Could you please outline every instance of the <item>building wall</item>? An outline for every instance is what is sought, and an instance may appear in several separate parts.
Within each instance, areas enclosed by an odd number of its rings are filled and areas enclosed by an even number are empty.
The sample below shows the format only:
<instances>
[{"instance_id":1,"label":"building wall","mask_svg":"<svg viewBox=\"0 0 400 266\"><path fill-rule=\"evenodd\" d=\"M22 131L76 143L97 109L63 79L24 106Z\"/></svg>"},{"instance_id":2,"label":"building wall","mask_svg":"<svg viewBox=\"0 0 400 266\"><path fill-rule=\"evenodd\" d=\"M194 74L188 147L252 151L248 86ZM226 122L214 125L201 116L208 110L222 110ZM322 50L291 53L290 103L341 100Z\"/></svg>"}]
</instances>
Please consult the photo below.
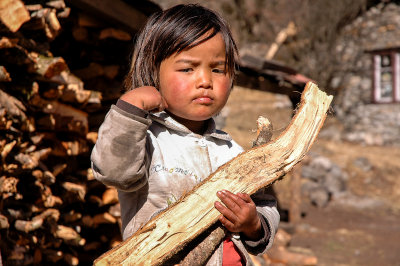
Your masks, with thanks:
<instances>
[{"instance_id":1,"label":"building wall","mask_svg":"<svg viewBox=\"0 0 400 266\"><path fill-rule=\"evenodd\" d=\"M371 51L396 47L400 47L400 5L391 3L389 4L381 4L372 8L362 16L358 18L351 24L345 27L341 35L338 39L335 52L337 54L335 63L335 71L330 86L338 91L334 106L337 118L344 124L343 139L363 143L370 145L395 145L400 146L400 103L390 103L386 104L378 103L374 103L372 95L373 93L373 62Z\"/></svg>"}]
</instances>

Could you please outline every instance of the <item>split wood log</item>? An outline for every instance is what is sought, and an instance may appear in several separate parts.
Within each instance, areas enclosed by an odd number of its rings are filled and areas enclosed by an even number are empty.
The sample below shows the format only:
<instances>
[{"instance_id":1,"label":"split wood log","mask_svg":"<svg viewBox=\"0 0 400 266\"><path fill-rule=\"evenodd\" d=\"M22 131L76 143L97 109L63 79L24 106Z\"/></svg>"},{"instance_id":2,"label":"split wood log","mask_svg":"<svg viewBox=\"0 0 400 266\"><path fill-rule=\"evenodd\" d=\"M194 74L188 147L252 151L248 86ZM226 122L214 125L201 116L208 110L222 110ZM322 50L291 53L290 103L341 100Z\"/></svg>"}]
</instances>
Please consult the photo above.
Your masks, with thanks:
<instances>
[{"instance_id":1,"label":"split wood log","mask_svg":"<svg viewBox=\"0 0 400 266\"><path fill-rule=\"evenodd\" d=\"M37 73L43 76L44 77L49 79L60 74L63 71L68 69L68 67L64 59L60 57L52 57L38 56L37 61L36 70L37 68Z\"/></svg>"},{"instance_id":2,"label":"split wood log","mask_svg":"<svg viewBox=\"0 0 400 266\"><path fill-rule=\"evenodd\" d=\"M21 101L5 92L0 89L0 108L5 108L6 112L12 117L17 119L23 122L27 119L25 112L27 111L24 105Z\"/></svg>"},{"instance_id":3,"label":"split wood log","mask_svg":"<svg viewBox=\"0 0 400 266\"><path fill-rule=\"evenodd\" d=\"M15 32L19 29L22 24L29 20L30 20L30 16L22 1L18 0L3 0L1 1L0 2L0 21L9 28L10 31Z\"/></svg>"},{"instance_id":4,"label":"split wood log","mask_svg":"<svg viewBox=\"0 0 400 266\"><path fill-rule=\"evenodd\" d=\"M36 121L38 125L48 129L59 131L64 131L75 132L82 135L86 136L88 132L88 126L87 113L80 110L69 105L64 104L56 101L48 101L41 98L39 94L35 94L31 97L30 102L31 106L37 108L44 113L49 115L44 117Z\"/></svg>"},{"instance_id":5,"label":"split wood log","mask_svg":"<svg viewBox=\"0 0 400 266\"><path fill-rule=\"evenodd\" d=\"M47 210L36 216L30 221L20 220L16 220L14 225L17 230L27 232L33 231L39 229L43 224L46 219L53 219L54 221L58 221L60 214L58 210L56 209L47 209Z\"/></svg>"},{"instance_id":6,"label":"split wood log","mask_svg":"<svg viewBox=\"0 0 400 266\"><path fill-rule=\"evenodd\" d=\"M52 0L54 1L50 1L46 2L46 6L48 6L54 8L58 10L62 10L66 8L66 4L65 4L64 0Z\"/></svg>"},{"instance_id":7,"label":"split wood log","mask_svg":"<svg viewBox=\"0 0 400 266\"><path fill-rule=\"evenodd\" d=\"M188 247L185 247L185 254L188 253L181 261L179 261L179 266L203 265L206 263L226 236L226 231L222 225L218 222L213 226L209 228L216 228L202 233L203 237L199 237L194 241L192 241ZM273 127L271 123L267 118L260 116L257 120L257 132L255 141L253 143L253 147L259 146L267 143L271 140L273 132ZM195 246L189 252L189 246ZM180 255L176 256L180 259ZM197 244L195 243L200 242Z\"/></svg>"},{"instance_id":8,"label":"split wood log","mask_svg":"<svg viewBox=\"0 0 400 266\"><path fill-rule=\"evenodd\" d=\"M10 74L9 74L4 66L0 66L0 82L10 82L11 80Z\"/></svg>"},{"instance_id":9,"label":"split wood log","mask_svg":"<svg viewBox=\"0 0 400 266\"><path fill-rule=\"evenodd\" d=\"M333 97L319 90L315 84L308 82L303 93L300 107L287 129L273 142L248 150L220 167L211 175L176 203L155 217L128 239L104 254L95 261L95 265L114 265L118 264L133 265L159 265L169 259L216 222L220 214L214 207L214 202L218 200L216 192L222 189L226 189L234 193L239 192L253 194L258 190L271 184L280 178L302 159L315 140L322 126Z\"/></svg>"},{"instance_id":10,"label":"split wood log","mask_svg":"<svg viewBox=\"0 0 400 266\"><path fill-rule=\"evenodd\" d=\"M86 242L86 240L79 235L73 228L61 225L57 225L57 228L55 232L54 231L54 236L57 238L61 238L65 243L70 244L74 246L83 246Z\"/></svg>"}]
</instances>

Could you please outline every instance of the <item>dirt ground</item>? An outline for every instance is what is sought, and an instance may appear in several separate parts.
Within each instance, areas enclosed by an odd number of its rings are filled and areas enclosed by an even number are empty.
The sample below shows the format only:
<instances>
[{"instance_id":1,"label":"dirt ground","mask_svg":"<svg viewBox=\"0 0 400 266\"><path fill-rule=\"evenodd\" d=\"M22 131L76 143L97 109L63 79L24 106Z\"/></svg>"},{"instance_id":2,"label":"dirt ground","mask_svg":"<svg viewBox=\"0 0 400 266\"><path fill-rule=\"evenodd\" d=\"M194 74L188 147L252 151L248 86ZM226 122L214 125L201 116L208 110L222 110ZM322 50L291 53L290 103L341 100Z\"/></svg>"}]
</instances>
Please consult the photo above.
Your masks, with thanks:
<instances>
[{"instance_id":1,"label":"dirt ground","mask_svg":"<svg viewBox=\"0 0 400 266\"><path fill-rule=\"evenodd\" d=\"M400 265L400 148L369 146L341 141L339 135L341 127L331 114L327 119L319 136L310 151L326 157L339 166L348 176L346 191L340 197L332 198L328 205L322 208L314 206L304 197L301 204L302 220L296 225L286 221L281 221L281 227L291 234L292 238L288 249L292 251L315 255L318 260L318 265ZM255 136L256 120L259 115L269 118L274 126L274 139L282 132L291 120L292 112L290 103L286 97L239 87L235 87L229 100L225 111L228 115L224 129L231 134L234 139L246 149L250 147ZM288 209L290 201L290 173L284 179L273 186L282 210ZM361 167L355 163L360 158L368 162L366 167Z\"/></svg>"}]
</instances>

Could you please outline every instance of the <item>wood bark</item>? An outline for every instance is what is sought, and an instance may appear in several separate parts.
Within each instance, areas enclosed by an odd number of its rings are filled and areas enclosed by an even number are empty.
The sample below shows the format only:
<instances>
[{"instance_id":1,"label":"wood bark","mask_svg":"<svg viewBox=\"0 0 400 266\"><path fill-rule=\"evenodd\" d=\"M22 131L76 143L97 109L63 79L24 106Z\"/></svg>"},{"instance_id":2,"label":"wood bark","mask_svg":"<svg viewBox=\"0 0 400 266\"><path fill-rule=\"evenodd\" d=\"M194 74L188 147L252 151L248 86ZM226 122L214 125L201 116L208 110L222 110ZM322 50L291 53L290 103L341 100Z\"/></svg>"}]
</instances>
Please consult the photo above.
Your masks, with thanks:
<instances>
[{"instance_id":1,"label":"wood bark","mask_svg":"<svg viewBox=\"0 0 400 266\"><path fill-rule=\"evenodd\" d=\"M293 168L304 156L315 140L324 121L329 107L333 97L319 90L315 84L308 82L304 90L300 107L287 129L273 142L248 150L220 167L211 175L182 198L178 202L155 217L128 239L116 247L95 260L95 265L114 265L118 264L135 265L160 265L184 248L184 246L197 237L216 222L220 214L214 207L214 202L218 200L216 192L223 188L235 193L239 192L253 194L258 190L271 184Z\"/></svg>"}]
</instances>

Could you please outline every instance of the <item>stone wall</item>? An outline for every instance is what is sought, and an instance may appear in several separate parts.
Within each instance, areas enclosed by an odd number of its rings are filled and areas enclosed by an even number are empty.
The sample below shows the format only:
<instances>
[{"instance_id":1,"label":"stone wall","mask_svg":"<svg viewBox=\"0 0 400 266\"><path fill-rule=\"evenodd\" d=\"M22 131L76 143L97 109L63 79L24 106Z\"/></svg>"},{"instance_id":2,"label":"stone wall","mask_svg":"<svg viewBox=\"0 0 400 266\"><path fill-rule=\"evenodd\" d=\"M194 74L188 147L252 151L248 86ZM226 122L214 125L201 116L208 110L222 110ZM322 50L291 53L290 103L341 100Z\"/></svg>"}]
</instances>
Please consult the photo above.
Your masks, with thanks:
<instances>
[{"instance_id":1,"label":"stone wall","mask_svg":"<svg viewBox=\"0 0 400 266\"><path fill-rule=\"evenodd\" d=\"M392 3L388 4L383 3L372 8L362 16L356 19L353 23L346 26L338 39L336 47L336 54L335 71L330 86L338 91L338 95L336 96L334 106L337 118L344 124L343 139L367 144L368 145L393 145L400 146L400 103L382 104L377 104L372 102L373 77L372 58L372 54L367 52L371 50L395 47L400 47L400 5Z\"/></svg>"}]
</instances>

